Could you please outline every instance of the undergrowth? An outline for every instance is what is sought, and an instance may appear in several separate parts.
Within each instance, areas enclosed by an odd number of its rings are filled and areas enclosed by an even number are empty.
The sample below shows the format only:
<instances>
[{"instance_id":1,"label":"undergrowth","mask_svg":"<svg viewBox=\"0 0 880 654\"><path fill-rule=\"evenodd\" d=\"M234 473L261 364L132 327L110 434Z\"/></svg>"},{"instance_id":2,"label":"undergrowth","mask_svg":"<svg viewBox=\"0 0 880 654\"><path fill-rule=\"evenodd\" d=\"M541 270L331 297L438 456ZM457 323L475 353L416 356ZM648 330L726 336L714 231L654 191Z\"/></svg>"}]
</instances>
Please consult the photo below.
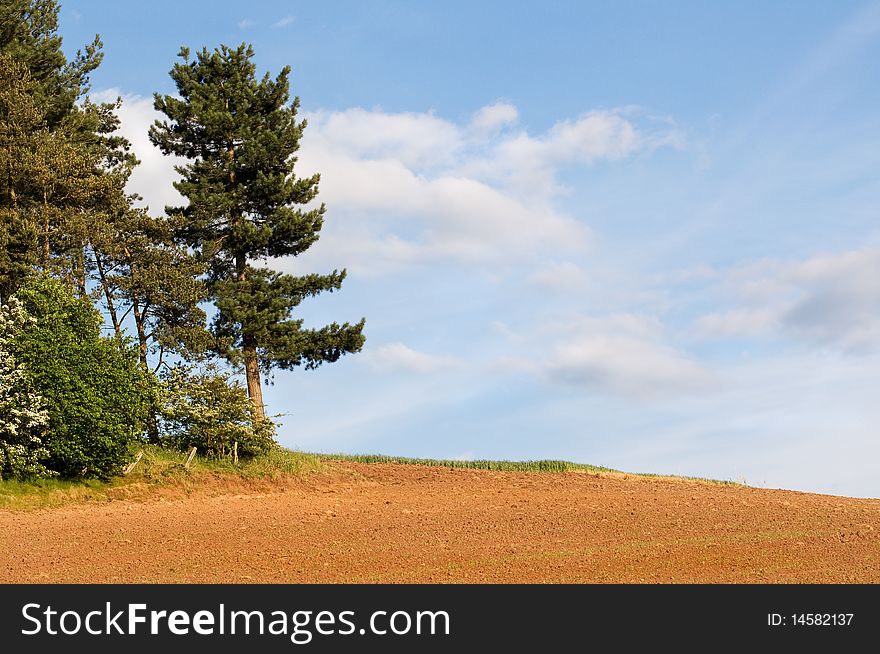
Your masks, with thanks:
<instances>
[{"instance_id":1,"label":"undergrowth","mask_svg":"<svg viewBox=\"0 0 880 654\"><path fill-rule=\"evenodd\" d=\"M166 491L172 494L187 495L197 491L222 492L241 486L253 486L261 483L300 478L324 468L317 456L276 448L264 455L241 461L234 465L232 461L196 456L187 470L185 466L187 457L185 453L165 449L155 446L144 446L142 458L128 475L115 477L107 481L43 479L30 482L10 480L0 481L0 508L15 509L50 508L74 503L105 502L117 499L144 499Z\"/></svg>"}]
</instances>

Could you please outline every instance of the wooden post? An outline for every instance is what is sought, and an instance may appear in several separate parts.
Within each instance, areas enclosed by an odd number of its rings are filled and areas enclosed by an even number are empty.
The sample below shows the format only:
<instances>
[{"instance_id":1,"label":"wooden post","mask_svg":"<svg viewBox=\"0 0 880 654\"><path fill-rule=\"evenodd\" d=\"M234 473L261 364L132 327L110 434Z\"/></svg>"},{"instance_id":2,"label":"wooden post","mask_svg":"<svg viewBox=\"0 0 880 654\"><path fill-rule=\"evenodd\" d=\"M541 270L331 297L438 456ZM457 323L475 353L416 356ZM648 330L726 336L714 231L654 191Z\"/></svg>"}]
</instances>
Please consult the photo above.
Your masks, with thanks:
<instances>
[{"instance_id":1,"label":"wooden post","mask_svg":"<svg viewBox=\"0 0 880 654\"><path fill-rule=\"evenodd\" d=\"M233 447L233 464L236 465L238 464L238 455L237 448L238 450L238 445L237 441L235 441Z\"/></svg>"},{"instance_id":2,"label":"wooden post","mask_svg":"<svg viewBox=\"0 0 880 654\"><path fill-rule=\"evenodd\" d=\"M191 463L195 456L197 447L192 447L192 448L189 453L185 464L184 467L188 470L191 464Z\"/></svg>"},{"instance_id":3,"label":"wooden post","mask_svg":"<svg viewBox=\"0 0 880 654\"><path fill-rule=\"evenodd\" d=\"M123 475L127 475L132 472L136 465L140 462L144 455L143 451L139 451L137 455L135 460L126 466L123 471Z\"/></svg>"}]
</instances>

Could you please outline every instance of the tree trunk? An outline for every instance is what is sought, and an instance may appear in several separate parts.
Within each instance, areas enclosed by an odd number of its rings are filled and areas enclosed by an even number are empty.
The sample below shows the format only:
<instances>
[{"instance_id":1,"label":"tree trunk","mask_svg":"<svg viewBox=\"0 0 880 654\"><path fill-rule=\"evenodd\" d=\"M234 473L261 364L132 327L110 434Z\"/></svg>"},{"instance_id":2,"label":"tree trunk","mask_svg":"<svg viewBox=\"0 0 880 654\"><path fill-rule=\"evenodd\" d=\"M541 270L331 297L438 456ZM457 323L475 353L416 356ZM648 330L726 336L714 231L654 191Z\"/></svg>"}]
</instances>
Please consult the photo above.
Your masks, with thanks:
<instances>
[{"instance_id":1,"label":"tree trunk","mask_svg":"<svg viewBox=\"0 0 880 654\"><path fill-rule=\"evenodd\" d=\"M99 278L104 292L109 314L116 338L118 343L121 347L123 343L121 329L118 318L113 297L101 259L100 254L93 248L96 265L99 274Z\"/></svg>"},{"instance_id":2,"label":"tree trunk","mask_svg":"<svg viewBox=\"0 0 880 654\"><path fill-rule=\"evenodd\" d=\"M138 338L138 351L140 364L145 371L149 372L147 357L148 349L148 340L145 329L145 323L146 317L144 311L142 311L137 293L132 291L132 311L136 326L136 330ZM158 409L154 404L150 409L150 413L147 419L148 442L155 444L160 444L160 437L158 421Z\"/></svg>"},{"instance_id":3,"label":"tree trunk","mask_svg":"<svg viewBox=\"0 0 880 654\"><path fill-rule=\"evenodd\" d=\"M249 398L253 404L256 418L261 421L265 419L265 412L262 395L259 367L256 349L256 339L251 335L246 334L243 338L243 347L242 349L244 360L247 384Z\"/></svg>"},{"instance_id":4,"label":"tree trunk","mask_svg":"<svg viewBox=\"0 0 880 654\"><path fill-rule=\"evenodd\" d=\"M135 322L138 341L138 351L140 363L144 370L148 372L147 352L148 354L148 341L146 333L145 321L146 317L141 310L138 294L134 290L132 293L132 312Z\"/></svg>"},{"instance_id":5,"label":"tree trunk","mask_svg":"<svg viewBox=\"0 0 880 654\"><path fill-rule=\"evenodd\" d=\"M76 259L76 282L80 297L84 299L87 298L87 284L86 279L87 273L85 249L85 244L78 248Z\"/></svg>"},{"instance_id":6,"label":"tree trunk","mask_svg":"<svg viewBox=\"0 0 880 654\"><path fill-rule=\"evenodd\" d=\"M43 195L43 218L44 222L43 227L43 235L42 266L44 270L48 270L50 255L50 242L49 238L50 232L50 228L48 202L47 194L44 190Z\"/></svg>"},{"instance_id":7,"label":"tree trunk","mask_svg":"<svg viewBox=\"0 0 880 654\"><path fill-rule=\"evenodd\" d=\"M248 331L248 325L242 325L243 334L242 345L242 353L244 362L248 395L253 406L256 418L261 421L265 419L265 414L260 377L256 337ZM247 280L246 255L241 253L236 256L236 269L239 282Z\"/></svg>"}]
</instances>

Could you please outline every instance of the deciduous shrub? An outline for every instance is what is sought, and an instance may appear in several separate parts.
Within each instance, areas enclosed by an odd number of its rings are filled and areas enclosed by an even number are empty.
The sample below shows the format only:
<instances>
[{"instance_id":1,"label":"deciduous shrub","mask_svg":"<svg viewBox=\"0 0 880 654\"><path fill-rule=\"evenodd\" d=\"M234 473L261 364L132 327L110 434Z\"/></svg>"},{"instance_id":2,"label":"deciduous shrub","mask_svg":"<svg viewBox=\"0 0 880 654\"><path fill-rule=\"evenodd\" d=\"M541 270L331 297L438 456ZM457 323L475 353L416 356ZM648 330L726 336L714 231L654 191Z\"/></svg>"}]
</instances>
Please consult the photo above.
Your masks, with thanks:
<instances>
[{"instance_id":1,"label":"deciduous shrub","mask_svg":"<svg viewBox=\"0 0 880 654\"><path fill-rule=\"evenodd\" d=\"M214 366L206 365L201 368L179 365L169 370L162 376L162 444L180 449L186 449L195 446L202 455L228 458L237 442L238 457L247 458L269 452L274 445L274 425L271 420L258 418L253 406L241 384Z\"/></svg>"},{"instance_id":2,"label":"deciduous shrub","mask_svg":"<svg viewBox=\"0 0 880 654\"><path fill-rule=\"evenodd\" d=\"M50 455L43 443L48 424L48 414L45 407L45 400L36 390L23 365L18 362L12 350L13 340L32 319L27 315L20 301L14 297L0 308L0 479L16 478L21 479L47 477L53 474L43 463Z\"/></svg>"},{"instance_id":3,"label":"deciduous shrub","mask_svg":"<svg viewBox=\"0 0 880 654\"><path fill-rule=\"evenodd\" d=\"M34 387L45 399L49 420L48 435L44 442L49 452L47 467L66 477L86 476L104 478L117 474L128 459L131 442L142 437L156 385L139 365L133 346L100 336L101 317L89 302L74 297L63 284L46 276L29 281L16 295L32 318L13 341L13 352L26 369Z\"/></svg>"}]
</instances>

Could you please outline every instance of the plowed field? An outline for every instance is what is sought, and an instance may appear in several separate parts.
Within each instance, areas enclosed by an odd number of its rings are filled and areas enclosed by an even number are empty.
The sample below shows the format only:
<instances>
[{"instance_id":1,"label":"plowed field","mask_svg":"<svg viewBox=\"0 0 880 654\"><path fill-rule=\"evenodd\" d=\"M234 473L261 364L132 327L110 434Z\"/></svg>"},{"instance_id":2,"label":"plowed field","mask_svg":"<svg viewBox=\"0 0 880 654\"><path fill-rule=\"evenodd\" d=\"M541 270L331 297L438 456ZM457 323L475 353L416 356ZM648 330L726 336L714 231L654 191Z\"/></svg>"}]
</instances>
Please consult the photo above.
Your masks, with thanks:
<instances>
[{"instance_id":1,"label":"plowed field","mask_svg":"<svg viewBox=\"0 0 880 654\"><path fill-rule=\"evenodd\" d=\"M404 465L338 463L336 474L316 475L278 489L162 497L135 502L121 500L34 511L0 511L0 582L215 582L219 583L406 582L690 583L695 582L880 582L880 501L617 474L499 472Z\"/></svg>"}]
</instances>

